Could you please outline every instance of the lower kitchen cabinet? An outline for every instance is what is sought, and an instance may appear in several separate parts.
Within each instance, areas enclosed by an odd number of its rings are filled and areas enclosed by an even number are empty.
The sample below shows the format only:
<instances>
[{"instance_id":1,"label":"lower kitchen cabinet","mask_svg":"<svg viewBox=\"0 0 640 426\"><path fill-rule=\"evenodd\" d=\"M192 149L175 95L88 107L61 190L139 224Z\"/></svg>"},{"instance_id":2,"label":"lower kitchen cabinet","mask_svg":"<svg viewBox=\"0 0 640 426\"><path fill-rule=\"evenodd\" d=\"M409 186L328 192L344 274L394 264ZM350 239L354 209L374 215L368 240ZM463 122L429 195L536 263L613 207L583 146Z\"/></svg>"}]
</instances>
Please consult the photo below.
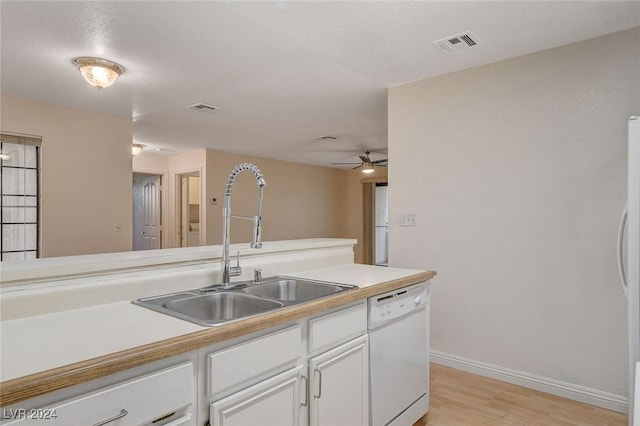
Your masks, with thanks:
<instances>
[{"instance_id":1,"label":"lower kitchen cabinet","mask_svg":"<svg viewBox=\"0 0 640 426\"><path fill-rule=\"evenodd\" d=\"M367 426L369 421L369 377L368 338L366 326L366 304L361 302L292 323L222 345L214 345L101 378L95 381L43 395L3 409L0 426L57 425L68 426L192 426L209 424L213 426Z\"/></svg>"},{"instance_id":2,"label":"lower kitchen cabinet","mask_svg":"<svg viewBox=\"0 0 640 426\"><path fill-rule=\"evenodd\" d=\"M328 351L309 360L309 391L310 395L309 408L309 426L346 426L369 425L369 405L368 336L364 335L349 342Z\"/></svg>"},{"instance_id":3,"label":"lower kitchen cabinet","mask_svg":"<svg viewBox=\"0 0 640 426\"><path fill-rule=\"evenodd\" d=\"M241 391L237 392L210 405L210 426L245 426L250 425L273 426L298 426L300 415L300 389L302 366L299 366Z\"/></svg>"},{"instance_id":4,"label":"lower kitchen cabinet","mask_svg":"<svg viewBox=\"0 0 640 426\"><path fill-rule=\"evenodd\" d=\"M193 363L189 361L158 371L138 377L54 404L32 409L3 409L3 415L15 419L8 423L0 422L4 425L29 426L27 425L96 426L109 425L128 426L151 425L155 426L168 425L193 425L192 406L194 399L192 382L194 373Z\"/></svg>"},{"instance_id":5,"label":"lower kitchen cabinet","mask_svg":"<svg viewBox=\"0 0 640 426\"><path fill-rule=\"evenodd\" d=\"M291 324L285 328L254 337L250 340L220 349L213 347L199 350L200 372L208 372L202 385L200 424L208 422L210 426L246 426L250 425L297 426L369 426L369 354L365 303L361 302L337 309Z\"/></svg>"},{"instance_id":6,"label":"lower kitchen cabinet","mask_svg":"<svg viewBox=\"0 0 640 426\"><path fill-rule=\"evenodd\" d=\"M210 404L209 426L245 426L250 425L273 426L367 426L369 421L368 410L369 391L368 386L368 337L364 335L310 359L308 365L309 378L302 374L303 367L299 366L221 399Z\"/></svg>"}]
</instances>

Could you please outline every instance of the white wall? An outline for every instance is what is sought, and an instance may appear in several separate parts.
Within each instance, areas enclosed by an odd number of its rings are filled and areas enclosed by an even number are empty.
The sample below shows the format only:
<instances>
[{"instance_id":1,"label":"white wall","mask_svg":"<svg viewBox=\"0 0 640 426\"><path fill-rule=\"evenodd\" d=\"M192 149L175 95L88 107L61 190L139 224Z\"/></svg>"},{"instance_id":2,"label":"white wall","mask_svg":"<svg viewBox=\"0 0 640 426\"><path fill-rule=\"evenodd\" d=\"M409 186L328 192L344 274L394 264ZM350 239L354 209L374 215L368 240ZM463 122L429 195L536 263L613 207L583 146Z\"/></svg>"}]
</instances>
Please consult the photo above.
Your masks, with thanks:
<instances>
[{"instance_id":1,"label":"white wall","mask_svg":"<svg viewBox=\"0 0 640 426\"><path fill-rule=\"evenodd\" d=\"M620 395L626 395L626 303L618 282L615 253L617 226L625 195L626 125L629 115L640 114L640 28L390 89L389 97L390 265L434 269L439 273L432 285L431 349L441 352ZM418 228L399 227L400 213L417 213Z\"/></svg>"}]
</instances>

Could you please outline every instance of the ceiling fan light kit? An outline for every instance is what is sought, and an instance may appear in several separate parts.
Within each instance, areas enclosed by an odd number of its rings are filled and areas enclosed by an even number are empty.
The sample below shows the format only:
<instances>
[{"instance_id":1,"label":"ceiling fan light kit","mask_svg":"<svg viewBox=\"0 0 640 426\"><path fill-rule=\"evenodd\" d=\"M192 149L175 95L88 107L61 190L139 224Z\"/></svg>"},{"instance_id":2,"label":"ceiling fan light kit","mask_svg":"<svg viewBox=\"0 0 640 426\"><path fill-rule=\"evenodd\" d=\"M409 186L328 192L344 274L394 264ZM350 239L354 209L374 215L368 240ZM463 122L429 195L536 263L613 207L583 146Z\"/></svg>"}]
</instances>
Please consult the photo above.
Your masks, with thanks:
<instances>
[{"instance_id":1,"label":"ceiling fan light kit","mask_svg":"<svg viewBox=\"0 0 640 426\"><path fill-rule=\"evenodd\" d=\"M363 154L358 156L362 163L330 163L333 165L357 165L352 169L362 168L362 173L369 174L373 173L375 170L375 166L386 167L388 166L388 159L372 160L370 158L371 150L366 150Z\"/></svg>"},{"instance_id":2,"label":"ceiling fan light kit","mask_svg":"<svg viewBox=\"0 0 640 426\"><path fill-rule=\"evenodd\" d=\"M369 174L374 172L375 170L373 164L370 162L364 162L362 166L362 173Z\"/></svg>"}]
</instances>

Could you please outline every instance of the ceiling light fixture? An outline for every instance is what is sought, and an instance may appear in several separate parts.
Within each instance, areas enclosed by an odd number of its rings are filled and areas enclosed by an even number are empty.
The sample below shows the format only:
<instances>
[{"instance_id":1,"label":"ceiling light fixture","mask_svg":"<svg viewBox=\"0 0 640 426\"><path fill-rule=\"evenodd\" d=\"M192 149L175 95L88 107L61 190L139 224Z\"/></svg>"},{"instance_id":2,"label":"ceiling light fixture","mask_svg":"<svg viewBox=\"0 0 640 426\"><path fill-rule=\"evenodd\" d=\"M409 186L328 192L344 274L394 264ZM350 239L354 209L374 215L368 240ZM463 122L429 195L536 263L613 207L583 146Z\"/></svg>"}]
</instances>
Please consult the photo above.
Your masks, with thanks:
<instances>
[{"instance_id":1,"label":"ceiling light fixture","mask_svg":"<svg viewBox=\"0 0 640 426\"><path fill-rule=\"evenodd\" d=\"M362 166L362 173L364 173L369 174L374 172L374 165L370 162L364 162Z\"/></svg>"},{"instance_id":2,"label":"ceiling light fixture","mask_svg":"<svg viewBox=\"0 0 640 426\"><path fill-rule=\"evenodd\" d=\"M145 146L146 145L140 144L133 144L132 147L132 156L135 156L141 153L143 150Z\"/></svg>"},{"instance_id":3,"label":"ceiling light fixture","mask_svg":"<svg viewBox=\"0 0 640 426\"><path fill-rule=\"evenodd\" d=\"M99 90L111 86L115 81L124 71L123 67L113 62L104 59L89 57L78 57L71 62L78 68L87 82Z\"/></svg>"}]
</instances>

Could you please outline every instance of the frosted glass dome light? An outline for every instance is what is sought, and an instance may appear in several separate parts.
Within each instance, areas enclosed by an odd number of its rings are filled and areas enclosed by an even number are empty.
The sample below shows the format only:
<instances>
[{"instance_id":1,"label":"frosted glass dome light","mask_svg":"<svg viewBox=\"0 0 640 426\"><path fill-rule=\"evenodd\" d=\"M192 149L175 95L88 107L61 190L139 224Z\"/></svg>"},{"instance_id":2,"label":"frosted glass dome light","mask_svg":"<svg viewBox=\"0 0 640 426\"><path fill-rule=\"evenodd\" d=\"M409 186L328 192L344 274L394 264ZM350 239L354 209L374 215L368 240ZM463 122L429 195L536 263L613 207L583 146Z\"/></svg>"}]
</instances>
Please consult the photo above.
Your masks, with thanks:
<instances>
[{"instance_id":1,"label":"frosted glass dome light","mask_svg":"<svg viewBox=\"0 0 640 426\"><path fill-rule=\"evenodd\" d=\"M132 156L135 156L141 153L143 150L145 146L146 145L140 144L133 144L132 147Z\"/></svg>"},{"instance_id":2,"label":"frosted glass dome light","mask_svg":"<svg viewBox=\"0 0 640 426\"><path fill-rule=\"evenodd\" d=\"M73 63L79 70L87 82L99 90L111 86L115 81L124 71L123 67L113 62L104 59L87 57L74 58Z\"/></svg>"}]
</instances>

